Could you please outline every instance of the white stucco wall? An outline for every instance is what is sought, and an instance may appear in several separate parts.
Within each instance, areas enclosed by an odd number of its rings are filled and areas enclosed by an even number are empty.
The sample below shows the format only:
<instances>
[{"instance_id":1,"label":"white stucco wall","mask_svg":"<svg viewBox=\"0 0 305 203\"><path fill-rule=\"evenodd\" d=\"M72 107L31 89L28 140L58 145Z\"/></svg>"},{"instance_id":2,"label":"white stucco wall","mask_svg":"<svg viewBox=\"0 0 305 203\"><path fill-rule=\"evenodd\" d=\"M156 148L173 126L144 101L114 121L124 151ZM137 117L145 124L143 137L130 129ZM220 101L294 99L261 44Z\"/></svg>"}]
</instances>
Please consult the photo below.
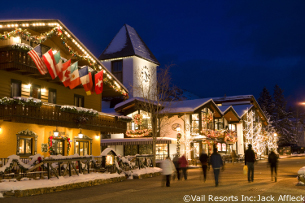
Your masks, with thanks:
<instances>
[{"instance_id":1,"label":"white stucco wall","mask_svg":"<svg viewBox=\"0 0 305 203\"><path fill-rule=\"evenodd\" d=\"M244 154L244 148L243 144L244 146L243 139L243 127L242 123L243 122L237 124L237 140L238 138L237 142L238 148L237 154Z\"/></svg>"},{"instance_id":2,"label":"white stucco wall","mask_svg":"<svg viewBox=\"0 0 305 203\"><path fill-rule=\"evenodd\" d=\"M128 89L130 98L135 97L143 97L143 92L144 92L145 95L147 92L154 92L150 95L154 95L156 91L157 74L156 71L157 65L146 60L138 57L137 56L133 56L131 57L127 57L122 59L123 61L123 85ZM143 82L142 74L143 67L147 66L150 77L150 80L147 82ZM101 61L104 66L111 72L111 60L107 60L105 61ZM140 91L144 89L144 90L145 91ZM152 96L149 98L153 98Z\"/></svg>"}]
</instances>

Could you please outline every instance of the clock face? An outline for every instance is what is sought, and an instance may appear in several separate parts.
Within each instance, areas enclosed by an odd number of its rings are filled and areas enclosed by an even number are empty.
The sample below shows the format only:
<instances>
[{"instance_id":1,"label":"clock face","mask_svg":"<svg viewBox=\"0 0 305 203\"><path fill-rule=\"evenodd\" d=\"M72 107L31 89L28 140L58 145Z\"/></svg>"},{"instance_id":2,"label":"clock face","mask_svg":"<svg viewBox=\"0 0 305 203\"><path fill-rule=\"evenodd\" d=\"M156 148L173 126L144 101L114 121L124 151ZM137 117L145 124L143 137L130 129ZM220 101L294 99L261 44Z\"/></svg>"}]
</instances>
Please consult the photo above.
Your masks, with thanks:
<instances>
[{"instance_id":1,"label":"clock face","mask_svg":"<svg viewBox=\"0 0 305 203\"><path fill-rule=\"evenodd\" d=\"M180 128L181 131L181 125L178 123L174 123L172 126L172 130L175 131L177 131L177 128Z\"/></svg>"},{"instance_id":2,"label":"clock face","mask_svg":"<svg viewBox=\"0 0 305 203\"><path fill-rule=\"evenodd\" d=\"M148 69L147 66L145 66L142 68L141 75L142 79L144 82L148 82L150 79L150 74Z\"/></svg>"}]
</instances>

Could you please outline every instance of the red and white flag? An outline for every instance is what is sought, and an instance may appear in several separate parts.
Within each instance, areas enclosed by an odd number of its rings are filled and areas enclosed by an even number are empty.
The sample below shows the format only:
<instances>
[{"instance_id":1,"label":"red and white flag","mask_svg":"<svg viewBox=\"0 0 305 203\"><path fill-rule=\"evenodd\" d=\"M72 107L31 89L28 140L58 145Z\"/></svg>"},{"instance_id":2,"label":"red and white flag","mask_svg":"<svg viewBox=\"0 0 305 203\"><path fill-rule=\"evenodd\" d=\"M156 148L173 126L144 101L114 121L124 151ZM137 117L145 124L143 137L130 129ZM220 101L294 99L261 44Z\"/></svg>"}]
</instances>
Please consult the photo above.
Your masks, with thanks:
<instances>
[{"instance_id":1,"label":"red and white flag","mask_svg":"<svg viewBox=\"0 0 305 203\"><path fill-rule=\"evenodd\" d=\"M42 75L46 75L44 74L48 73L47 67L45 65L41 57L41 46L39 45L37 46L30 51L28 53L34 62L37 68Z\"/></svg>"},{"instance_id":2,"label":"red and white flag","mask_svg":"<svg viewBox=\"0 0 305 203\"><path fill-rule=\"evenodd\" d=\"M103 92L103 70L99 72L100 73L95 74L95 90L96 94L99 94Z\"/></svg>"},{"instance_id":3,"label":"red and white flag","mask_svg":"<svg viewBox=\"0 0 305 203\"><path fill-rule=\"evenodd\" d=\"M70 84L70 79L71 67L70 69L71 65L71 59L68 60L68 61L63 64L62 73L61 71L62 78L61 82L62 80L63 83L65 87L69 86Z\"/></svg>"},{"instance_id":4,"label":"red and white flag","mask_svg":"<svg viewBox=\"0 0 305 203\"><path fill-rule=\"evenodd\" d=\"M52 79L55 79L57 77L56 68L56 62L51 48L50 50L43 55L43 58L44 62L47 67L49 71L50 76L51 74Z\"/></svg>"}]
</instances>

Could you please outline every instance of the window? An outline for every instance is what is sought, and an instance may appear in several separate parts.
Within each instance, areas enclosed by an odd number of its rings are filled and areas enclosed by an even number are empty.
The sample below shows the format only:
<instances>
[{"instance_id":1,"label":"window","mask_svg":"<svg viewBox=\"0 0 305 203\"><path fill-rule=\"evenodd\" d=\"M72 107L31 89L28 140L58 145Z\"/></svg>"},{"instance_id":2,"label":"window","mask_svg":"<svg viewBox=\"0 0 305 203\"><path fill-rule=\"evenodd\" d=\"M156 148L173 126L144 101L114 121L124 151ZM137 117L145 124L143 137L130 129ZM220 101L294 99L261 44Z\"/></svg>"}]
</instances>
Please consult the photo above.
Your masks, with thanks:
<instances>
[{"instance_id":1,"label":"window","mask_svg":"<svg viewBox=\"0 0 305 203\"><path fill-rule=\"evenodd\" d=\"M74 105L78 107L84 107L84 96L78 95L75 94L74 97Z\"/></svg>"},{"instance_id":2,"label":"window","mask_svg":"<svg viewBox=\"0 0 305 203\"><path fill-rule=\"evenodd\" d=\"M119 60L115 61L112 61L112 69L111 71L114 76L121 82L123 83L123 60Z\"/></svg>"},{"instance_id":3,"label":"window","mask_svg":"<svg viewBox=\"0 0 305 203\"><path fill-rule=\"evenodd\" d=\"M31 155L32 153L32 139L30 138L20 138L19 141L19 154L22 155Z\"/></svg>"},{"instance_id":4,"label":"window","mask_svg":"<svg viewBox=\"0 0 305 203\"><path fill-rule=\"evenodd\" d=\"M166 144L156 144L156 159L159 160L164 160L168 155L168 145Z\"/></svg>"},{"instance_id":5,"label":"window","mask_svg":"<svg viewBox=\"0 0 305 203\"><path fill-rule=\"evenodd\" d=\"M80 155L80 156L89 155L89 141L76 141L75 145L76 149L76 153Z\"/></svg>"},{"instance_id":6,"label":"window","mask_svg":"<svg viewBox=\"0 0 305 203\"><path fill-rule=\"evenodd\" d=\"M54 139L52 141L53 151L53 155L64 155L64 140L60 140Z\"/></svg>"},{"instance_id":7,"label":"window","mask_svg":"<svg viewBox=\"0 0 305 203\"><path fill-rule=\"evenodd\" d=\"M41 87L38 85L31 85L30 94L30 96L34 98L41 99Z\"/></svg>"},{"instance_id":8,"label":"window","mask_svg":"<svg viewBox=\"0 0 305 203\"><path fill-rule=\"evenodd\" d=\"M23 82L16 80L11 80L11 98L16 97L21 97L21 83Z\"/></svg>"},{"instance_id":9,"label":"window","mask_svg":"<svg viewBox=\"0 0 305 203\"><path fill-rule=\"evenodd\" d=\"M229 124L229 130L234 131L236 131L236 124Z\"/></svg>"},{"instance_id":10,"label":"window","mask_svg":"<svg viewBox=\"0 0 305 203\"><path fill-rule=\"evenodd\" d=\"M192 121L192 133L195 134L199 134L199 114L193 114L191 115Z\"/></svg>"},{"instance_id":11,"label":"window","mask_svg":"<svg viewBox=\"0 0 305 203\"><path fill-rule=\"evenodd\" d=\"M226 143L217 143L217 148L218 152L226 152Z\"/></svg>"},{"instance_id":12,"label":"window","mask_svg":"<svg viewBox=\"0 0 305 203\"><path fill-rule=\"evenodd\" d=\"M49 89L48 96L48 102L51 103L56 104L56 92L57 94L56 89Z\"/></svg>"},{"instance_id":13,"label":"window","mask_svg":"<svg viewBox=\"0 0 305 203\"><path fill-rule=\"evenodd\" d=\"M124 145L124 153L125 157L127 155L134 155L138 154L138 145Z\"/></svg>"},{"instance_id":14,"label":"window","mask_svg":"<svg viewBox=\"0 0 305 203\"><path fill-rule=\"evenodd\" d=\"M219 130L224 129L224 123L223 118L219 118L221 119L214 119L215 125L215 130Z\"/></svg>"}]
</instances>

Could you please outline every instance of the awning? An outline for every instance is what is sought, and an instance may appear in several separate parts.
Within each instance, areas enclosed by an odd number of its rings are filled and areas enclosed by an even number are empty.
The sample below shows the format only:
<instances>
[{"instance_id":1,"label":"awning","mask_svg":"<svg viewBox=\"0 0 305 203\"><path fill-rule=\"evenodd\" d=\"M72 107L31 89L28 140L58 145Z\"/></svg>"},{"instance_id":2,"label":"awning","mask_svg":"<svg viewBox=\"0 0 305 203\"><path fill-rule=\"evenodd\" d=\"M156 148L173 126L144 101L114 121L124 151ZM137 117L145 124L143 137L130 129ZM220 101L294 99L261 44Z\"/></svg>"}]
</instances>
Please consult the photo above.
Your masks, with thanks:
<instances>
[{"instance_id":1,"label":"awning","mask_svg":"<svg viewBox=\"0 0 305 203\"><path fill-rule=\"evenodd\" d=\"M123 138L121 139L101 139L101 146L116 145L140 145L149 144L153 144L153 139L151 138ZM176 142L177 142L175 138L163 137L157 137L156 145L157 144L176 144Z\"/></svg>"}]
</instances>

